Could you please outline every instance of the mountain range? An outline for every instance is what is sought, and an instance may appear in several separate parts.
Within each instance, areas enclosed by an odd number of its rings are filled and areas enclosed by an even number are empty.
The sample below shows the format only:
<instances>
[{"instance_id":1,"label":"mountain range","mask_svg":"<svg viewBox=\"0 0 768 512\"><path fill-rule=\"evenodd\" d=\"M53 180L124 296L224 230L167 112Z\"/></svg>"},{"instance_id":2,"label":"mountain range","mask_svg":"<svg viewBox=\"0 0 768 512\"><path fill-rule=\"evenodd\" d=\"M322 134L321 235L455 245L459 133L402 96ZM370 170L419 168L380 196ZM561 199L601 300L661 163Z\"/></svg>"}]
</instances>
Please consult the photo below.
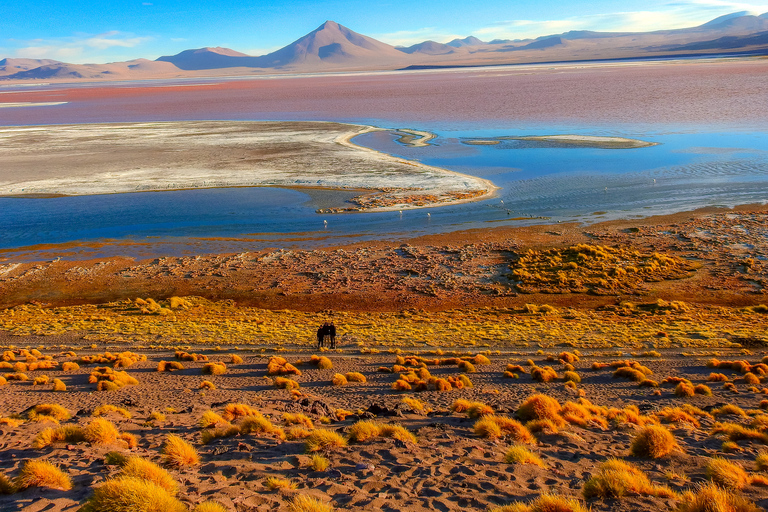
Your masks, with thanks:
<instances>
[{"instance_id":1,"label":"mountain range","mask_svg":"<svg viewBox=\"0 0 768 512\"><path fill-rule=\"evenodd\" d=\"M185 50L175 55L160 57L154 61L142 59L104 64L71 64L48 59L7 58L0 60L0 79L10 80L59 79L122 79L316 72L410 69L437 67L476 66L530 63L673 57L694 55L745 54L768 55L768 14L754 15L747 12L738 12L719 17L699 26L681 29L646 32L612 32L572 31L532 39L483 41L473 36L446 42L427 41L407 47L395 47L351 30L333 21L327 21L315 30L275 52L260 56L251 56L228 48L212 47Z\"/></svg>"}]
</instances>

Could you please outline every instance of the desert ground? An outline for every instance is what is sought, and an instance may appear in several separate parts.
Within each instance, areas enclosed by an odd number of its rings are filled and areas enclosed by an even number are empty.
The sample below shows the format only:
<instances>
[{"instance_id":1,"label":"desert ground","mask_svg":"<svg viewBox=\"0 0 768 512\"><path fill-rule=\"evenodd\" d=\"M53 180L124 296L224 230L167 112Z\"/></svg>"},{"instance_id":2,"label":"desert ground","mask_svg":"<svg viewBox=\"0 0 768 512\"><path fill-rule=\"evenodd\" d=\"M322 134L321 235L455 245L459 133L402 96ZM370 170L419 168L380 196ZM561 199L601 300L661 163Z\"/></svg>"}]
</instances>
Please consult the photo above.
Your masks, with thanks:
<instances>
[{"instance_id":1,"label":"desert ground","mask_svg":"<svg viewBox=\"0 0 768 512\"><path fill-rule=\"evenodd\" d=\"M0 510L110 510L117 496L134 496L130 511L144 498L175 510L548 510L554 503L574 511L695 510L719 500L733 507L713 510L757 510L768 505L768 356L765 315L765 207L754 205L731 210L713 210L590 226L557 226L488 230L312 251L273 251L183 259L8 263L0 267L0 342L4 385L0 386ZM339 327L338 347L317 349L315 328L330 319ZM33 466L29 461L47 461L59 468Z\"/></svg>"}]
</instances>

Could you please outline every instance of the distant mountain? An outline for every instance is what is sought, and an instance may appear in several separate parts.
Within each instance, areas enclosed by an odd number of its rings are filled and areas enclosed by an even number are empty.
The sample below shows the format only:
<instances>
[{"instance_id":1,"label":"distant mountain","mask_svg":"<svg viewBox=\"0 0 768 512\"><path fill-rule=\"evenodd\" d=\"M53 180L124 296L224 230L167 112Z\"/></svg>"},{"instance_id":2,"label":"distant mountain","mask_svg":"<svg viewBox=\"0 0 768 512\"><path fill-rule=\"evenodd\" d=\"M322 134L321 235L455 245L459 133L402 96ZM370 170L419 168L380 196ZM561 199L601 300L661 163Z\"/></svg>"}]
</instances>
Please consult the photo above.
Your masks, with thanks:
<instances>
[{"instance_id":1,"label":"distant mountain","mask_svg":"<svg viewBox=\"0 0 768 512\"><path fill-rule=\"evenodd\" d=\"M369 37L357 33L333 21L327 21L312 32L277 51L261 57L261 67L279 68L300 67L307 69L328 68L330 64L344 68L385 66L404 62L403 52L390 45Z\"/></svg>"},{"instance_id":2,"label":"distant mountain","mask_svg":"<svg viewBox=\"0 0 768 512\"><path fill-rule=\"evenodd\" d=\"M253 57L227 48L217 47L206 47L204 48L186 50L172 56L163 56L155 60L167 63L168 62L183 70L193 70L216 69L235 67L260 67L260 62L257 57Z\"/></svg>"},{"instance_id":3,"label":"distant mountain","mask_svg":"<svg viewBox=\"0 0 768 512\"><path fill-rule=\"evenodd\" d=\"M699 26L680 29L645 32L601 32L578 30L523 40L494 40L487 43L473 36L442 43L427 41L404 48L398 48L351 30L333 21L327 21L313 31L269 55L252 56L226 48L212 47L185 50L175 55L159 57L155 62L144 59L106 64L70 64L48 59L19 59L11 58L0 60L0 79L118 79L211 76L224 73L238 75L261 73L413 69L529 63L668 57L681 54L714 55L721 53L755 53L768 55L768 12L758 16L744 11L719 17Z\"/></svg>"},{"instance_id":4,"label":"distant mountain","mask_svg":"<svg viewBox=\"0 0 768 512\"><path fill-rule=\"evenodd\" d=\"M141 59L131 61L105 64L69 64L57 62L22 71L2 77L8 79L68 79L75 78L102 79L106 78L119 79L125 79L151 77L172 76L180 70L172 64Z\"/></svg>"},{"instance_id":5,"label":"distant mountain","mask_svg":"<svg viewBox=\"0 0 768 512\"><path fill-rule=\"evenodd\" d=\"M558 36L543 39L539 39L533 42L518 48L519 50L534 49L545 49L554 47L558 46L562 46L566 44L566 40Z\"/></svg>"},{"instance_id":6,"label":"distant mountain","mask_svg":"<svg viewBox=\"0 0 768 512\"><path fill-rule=\"evenodd\" d=\"M768 45L768 31L762 33L746 36L727 36L708 41L705 41L680 45L672 45L658 48L658 50L679 52L684 51L717 50L747 50L752 47L759 46Z\"/></svg>"},{"instance_id":7,"label":"distant mountain","mask_svg":"<svg viewBox=\"0 0 768 512\"><path fill-rule=\"evenodd\" d=\"M0 61L0 76L13 74L37 68L41 66L62 64L61 62L49 59L37 59L15 58L6 58L1 60Z\"/></svg>"},{"instance_id":8,"label":"distant mountain","mask_svg":"<svg viewBox=\"0 0 768 512\"><path fill-rule=\"evenodd\" d=\"M746 16L750 16L755 14L749 11L740 11L721 16L699 26L703 28L714 27L723 23L727 21Z\"/></svg>"},{"instance_id":9,"label":"distant mountain","mask_svg":"<svg viewBox=\"0 0 768 512\"><path fill-rule=\"evenodd\" d=\"M459 48L466 46L477 46L487 44L479 39L473 36L469 36L463 39L455 39L447 43L447 45L452 47Z\"/></svg>"},{"instance_id":10,"label":"distant mountain","mask_svg":"<svg viewBox=\"0 0 768 512\"><path fill-rule=\"evenodd\" d=\"M396 49L408 54L415 54L413 53L432 55L443 55L455 53L458 48L430 40L420 43L405 48L399 47Z\"/></svg>"}]
</instances>

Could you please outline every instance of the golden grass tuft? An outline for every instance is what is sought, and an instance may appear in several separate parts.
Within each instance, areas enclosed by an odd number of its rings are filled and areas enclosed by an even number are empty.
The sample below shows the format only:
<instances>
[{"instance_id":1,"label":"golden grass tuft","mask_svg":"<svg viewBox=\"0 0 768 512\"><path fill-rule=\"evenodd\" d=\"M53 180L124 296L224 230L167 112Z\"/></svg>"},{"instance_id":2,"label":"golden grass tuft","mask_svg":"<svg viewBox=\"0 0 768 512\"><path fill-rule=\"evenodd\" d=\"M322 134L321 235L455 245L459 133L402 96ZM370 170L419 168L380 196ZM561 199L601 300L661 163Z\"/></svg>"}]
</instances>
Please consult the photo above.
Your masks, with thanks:
<instances>
[{"instance_id":1,"label":"golden grass tuft","mask_svg":"<svg viewBox=\"0 0 768 512\"><path fill-rule=\"evenodd\" d=\"M671 453L674 449L678 448L678 444L673 435L669 430L662 426L656 425L648 425L641 429L632 441L630 449L630 453L634 456L639 457L654 458L654 459L663 457Z\"/></svg>"},{"instance_id":2,"label":"golden grass tuft","mask_svg":"<svg viewBox=\"0 0 768 512\"><path fill-rule=\"evenodd\" d=\"M310 459L309 466L313 471L324 472L330 465L330 461L326 458L318 454L314 454Z\"/></svg>"},{"instance_id":3,"label":"golden grass tuft","mask_svg":"<svg viewBox=\"0 0 768 512\"><path fill-rule=\"evenodd\" d=\"M380 427L380 435L383 437L395 439L405 442L408 442L416 444L417 440L416 436L401 425L397 424L382 424Z\"/></svg>"},{"instance_id":4,"label":"golden grass tuft","mask_svg":"<svg viewBox=\"0 0 768 512\"><path fill-rule=\"evenodd\" d=\"M317 429L319 430L314 430L306 440L305 445L306 451L310 453L321 451L334 451L343 448L347 446L347 442L341 435L334 431L323 429Z\"/></svg>"},{"instance_id":5,"label":"golden grass tuft","mask_svg":"<svg viewBox=\"0 0 768 512\"><path fill-rule=\"evenodd\" d=\"M244 362L243 358L240 356L236 354L231 354L230 357L230 363L233 364L243 364Z\"/></svg>"},{"instance_id":6,"label":"golden grass tuft","mask_svg":"<svg viewBox=\"0 0 768 512\"><path fill-rule=\"evenodd\" d=\"M333 512L334 510L332 506L323 502L316 498L311 497L307 495L298 495L290 502L289 511L292 512Z\"/></svg>"},{"instance_id":7,"label":"golden grass tuft","mask_svg":"<svg viewBox=\"0 0 768 512\"><path fill-rule=\"evenodd\" d=\"M735 416L748 417L744 410L737 406L733 404L726 404L719 408L713 409L710 414L716 418L720 416Z\"/></svg>"},{"instance_id":8,"label":"golden grass tuft","mask_svg":"<svg viewBox=\"0 0 768 512\"><path fill-rule=\"evenodd\" d=\"M675 511L676 512L760 512L763 510L742 496L734 494L727 490L720 487L712 482L701 486L694 490L687 491L683 493Z\"/></svg>"},{"instance_id":9,"label":"golden grass tuft","mask_svg":"<svg viewBox=\"0 0 768 512\"><path fill-rule=\"evenodd\" d=\"M302 425L310 429L314 428L314 424L311 418L303 414L299 413L283 413L283 420L289 425L296 425L294 424Z\"/></svg>"},{"instance_id":10,"label":"golden grass tuft","mask_svg":"<svg viewBox=\"0 0 768 512\"><path fill-rule=\"evenodd\" d=\"M16 488L12 481L3 473L0 473L0 495L8 495L12 494L16 492Z\"/></svg>"},{"instance_id":11,"label":"golden grass tuft","mask_svg":"<svg viewBox=\"0 0 768 512\"><path fill-rule=\"evenodd\" d=\"M38 421L38 417L51 417L57 420L62 421L69 419L71 415L67 409L57 404L40 404L32 408L28 413L28 418L33 421Z\"/></svg>"},{"instance_id":12,"label":"golden grass tuft","mask_svg":"<svg viewBox=\"0 0 768 512\"><path fill-rule=\"evenodd\" d=\"M477 418L494 413L493 408L481 402L471 402L469 406L466 411L468 416L471 418Z\"/></svg>"},{"instance_id":13,"label":"golden grass tuft","mask_svg":"<svg viewBox=\"0 0 768 512\"><path fill-rule=\"evenodd\" d=\"M57 428L47 428L39 432L32 444L33 448L39 449L58 443L67 443L74 444L82 442L86 440L85 432L82 428L76 425L67 425Z\"/></svg>"},{"instance_id":14,"label":"golden grass tuft","mask_svg":"<svg viewBox=\"0 0 768 512\"><path fill-rule=\"evenodd\" d=\"M541 467L545 467L545 465L539 456L530 451L527 447L520 445L514 445L508 449L508 450L505 454L504 461L509 464L533 464Z\"/></svg>"},{"instance_id":15,"label":"golden grass tuft","mask_svg":"<svg viewBox=\"0 0 768 512\"><path fill-rule=\"evenodd\" d=\"M539 496L531 502L527 504L519 502L499 507L489 509L489 512L589 512L589 510L578 500L549 493L546 493Z\"/></svg>"},{"instance_id":16,"label":"golden grass tuft","mask_svg":"<svg viewBox=\"0 0 768 512\"><path fill-rule=\"evenodd\" d=\"M285 435L288 440L302 440L307 438L312 432L301 426L294 426L289 428Z\"/></svg>"},{"instance_id":17,"label":"golden grass tuft","mask_svg":"<svg viewBox=\"0 0 768 512\"><path fill-rule=\"evenodd\" d=\"M207 375L221 375L226 373L227 369L225 364L220 362L210 362L205 364L202 368L202 374Z\"/></svg>"},{"instance_id":18,"label":"golden grass tuft","mask_svg":"<svg viewBox=\"0 0 768 512\"><path fill-rule=\"evenodd\" d=\"M297 381L285 377L277 376L274 380L274 386L279 389L285 389L290 390L299 389L300 385Z\"/></svg>"},{"instance_id":19,"label":"golden grass tuft","mask_svg":"<svg viewBox=\"0 0 768 512\"><path fill-rule=\"evenodd\" d=\"M30 487L44 487L66 491L72 489L72 484L70 478L57 466L45 460L28 460L22 468L14 483L17 490L23 490Z\"/></svg>"},{"instance_id":20,"label":"golden grass tuft","mask_svg":"<svg viewBox=\"0 0 768 512\"><path fill-rule=\"evenodd\" d=\"M345 385L349 382L348 381L345 375L339 373L335 373L333 377L331 382L333 386L341 386ZM410 385L409 388L410 390Z\"/></svg>"},{"instance_id":21,"label":"golden grass tuft","mask_svg":"<svg viewBox=\"0 0 768 512\"><path fill-rule=\"evenodd\" d=\"M357 372L349 372L344 375L348 383L349 382L362 383L366 383L367 381L366 377L361 373Z\"/></svg>"},{"instance_id":22,"label":"golden grass tuft","mask_svg":"<svg viewBox=\"0 0 768 512\"><path fill-rule=\"evenodd\" d=\"M178 484L171 475L164 469L153 462L137 456L127 458L123 466L120 475L121 476L137 478L149 481L159 486L175 497L178 492Z\"/></svg>"},{"instance_id":23,"label":"golden grass tuft","mask_svg":"<svg viewBox=\"0 0 768 512\"><path fill-rule=\"evenodd\" d=\"M87 502L79 511L83 512L187 512L187 507L162 487L148 480L126 476L121 476L116 478L107 480L95 490Z\"/></svg>"},{"instance_id":24,"label":"golden grass tuft","mask_svg":"<svg viewBox=\"0 0 768 512\"><path fill-rule=\"evenodd\" d=\"M760 452L756 457L755 462L755 466L757 471L768 471L768 452Z\"/></svg>"},{"instance_id":25,"label":"golden grass tuft","mask_svg":"<svg viewBox=\"0 0 768 512\"><path fill-rule=\"evenodd\" d=\"M295 489L297 486L297 484L287 479L271 476L266 479L263 485L270 490L285 489Z\"/></svg>"},{"instance_id":26,"label":"golden grass tuft","mask_svg":"<svg viewBox=\"0 0 768 512\"><path fill-rule=\"evenodd\" d=\"M705 469L705 476L714 483L724 488L734 490L739 490L747 486L750 480L748 475L741 466L720 457L713 457L707 465Z\"/></svg>"},{"instance_id":27,"label":"golden grass tuft","mask_svg":"<svg viewBox=\"0 0 768 512\"><path fill-rule=\"evenodd\" d=\"M84 431L86 440L93 445L107 445L116 443L119 436L119 431L112 422L104 418L96 418L90 422Z\"/></svg>"},{"instance_id":28,"label":"golden grass tuft","mask_svg":"<svg viewBox=\"0 0 768 512\"><path fill-rule=\"evenodd\" d=\"M179 467L197 465L199 462L199 456L195 448L190 444L177 435L172 434L167 436L162 452L164 456L166 464Z\"/></svg>"},{"instance_id":29,"label":"golden grass tuft","mask_svg":"<svg viewBox=\"0 0 768 512\"><path fill-rule=\"evenodd\" d=\"M695 391L694 386L689 383L685 382L679 382L674 390L674 394L679 397L692 397L695 395Z\"/></svg>"},{"instance_id":30,"label":"golden grass tuft","mask_svg":"<svg viewBox=\"0 0 768 512\"><path fill-rule=\"evenodd\" d=\"M198 389L203 390L215 390L216 388L215 384L212 382L207 380L203 380L198 387Z\"/></svg>"},{"instance_id":31,"label":"golden grass tuft","mask_svg":"<svg viewBox=\"0 0 768 512\"><path fill-rule=\"evenodd\" d=\"M193 510L193 512L228 512L228 509L219 503L212 501L206 501L196 506Z\"/></svg>"},{"instance_id":32,"label":"golden grass tuft","mask_svg":"<svg viewBox=\"0 0 768 512\"><path fill-rule=\"evenodd\" d=\"M381 433L381 424L372 420L361 420L349 427L349 439L354 442L363 442L378 437Z\"/></svg>"},{"instance_id":33,"label":"golden grass tuft","mask_svg":"<svg viewBox=\"0 0 768 512\"><path fill-rule=\"evenodd\" d=\"M535 394L526 399L520 406L517 411L517 415L522 421L537 420L550 420L556 422L561 422L563 421L560 415L562 408L559 402L555 399L546 395L540 394Z\"/></svg>"},{"instance_id":34,"label":"golden grass tuft","mask_svg":"<svg viewBox=\"0 0 768 512\"><path fill-rule=\"evenodd\" d=\"M668 487L652 484L646 475L634 465L621 459L611 458L601 464L596 475L592 476L584 485L582 493L585 498L620 498L626 495L637 494L668 498L674 498L678 495Z\"/></svg>"},{"instance_id":35,"label":"golden grass tuft","mask_svg":"<svg viewBox=\"0 0 768 512\"><path fill-rule=\"evenodd\" d=\"M240 403L230 403L225 406L224 412L222 415L223 418L228 421L232 421L237 418L246 416L255 415L260 415L260 412L256 409L246 404Z\"/></svg>"},{"instance_id":36,"label":"golden grass tuft","mask_svg":"<svg viewBox=\"0 0 768 512\"><path fill-rule=\"evenodd\" d=\"M126 409L109 404L104 404L99 406L92 412L92 416L97 417L102 416L108 414L117 414L125 418L130 419L132 416L130 412Z\"/></svg>"}]
</instances>

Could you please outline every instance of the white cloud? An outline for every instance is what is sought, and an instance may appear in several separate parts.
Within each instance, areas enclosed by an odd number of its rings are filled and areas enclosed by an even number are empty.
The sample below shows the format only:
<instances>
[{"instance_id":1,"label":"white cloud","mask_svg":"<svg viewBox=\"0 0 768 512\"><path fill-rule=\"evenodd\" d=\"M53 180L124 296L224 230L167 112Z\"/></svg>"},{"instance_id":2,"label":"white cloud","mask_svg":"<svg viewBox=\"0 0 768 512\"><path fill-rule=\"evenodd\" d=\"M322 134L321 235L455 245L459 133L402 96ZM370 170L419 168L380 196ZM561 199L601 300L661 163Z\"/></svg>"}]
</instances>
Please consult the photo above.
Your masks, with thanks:
<instances>
[{"instance_id":1,"label":"white cloud","mask_svg":"<svg viewBox=\"0 0 768 512\"><path fill-rule=\"evenodd\" d=\"M102 62L133 58L133 56L122 56L109 53L110 49L119 48L117 49L135 48L153 40L153 37L139 37L132 34L127 34L117 31L111 31L96 35L80 34L65 38L45 40L41 39L26 41L13 41L16 47L13 51L16 57L29 58L48 58L75 63L94 62Z\"/></svg>"},{"instance_id":2,"label":"white cloud","mask_svg":"<svg viewBox=\"0 0 768 512\"><path fill-rule=\"evenodd\" d=\"M719 16L735 12L746 11L756 14L768 12L768 3L749 3L724 0L683 0L678 2L671 2L654 11L632 11L580 16L561 19L537 20L512 20L497 22L492 25L474 30L474 34L483 39L501 38L506 39L520 39L531 38L574 30L587 30L617 32L639 32L690 27L699 25Z\"/></svg>"},{"instance_id":3,"label":"white cloud","mask_svg":"<svg viewBox=\"0 0 768 512\"><path fill-rule=\"evenodd\" d=\"M446 43L456 38L463 38L470 34L458 35L442 31L433 27L429 27L416 30L406 31L399 31L390 33L378 34L372 34L369 36L394 46L410 46L427 40L431 40L443 43Z\"/></svg>"}]
</instances>

